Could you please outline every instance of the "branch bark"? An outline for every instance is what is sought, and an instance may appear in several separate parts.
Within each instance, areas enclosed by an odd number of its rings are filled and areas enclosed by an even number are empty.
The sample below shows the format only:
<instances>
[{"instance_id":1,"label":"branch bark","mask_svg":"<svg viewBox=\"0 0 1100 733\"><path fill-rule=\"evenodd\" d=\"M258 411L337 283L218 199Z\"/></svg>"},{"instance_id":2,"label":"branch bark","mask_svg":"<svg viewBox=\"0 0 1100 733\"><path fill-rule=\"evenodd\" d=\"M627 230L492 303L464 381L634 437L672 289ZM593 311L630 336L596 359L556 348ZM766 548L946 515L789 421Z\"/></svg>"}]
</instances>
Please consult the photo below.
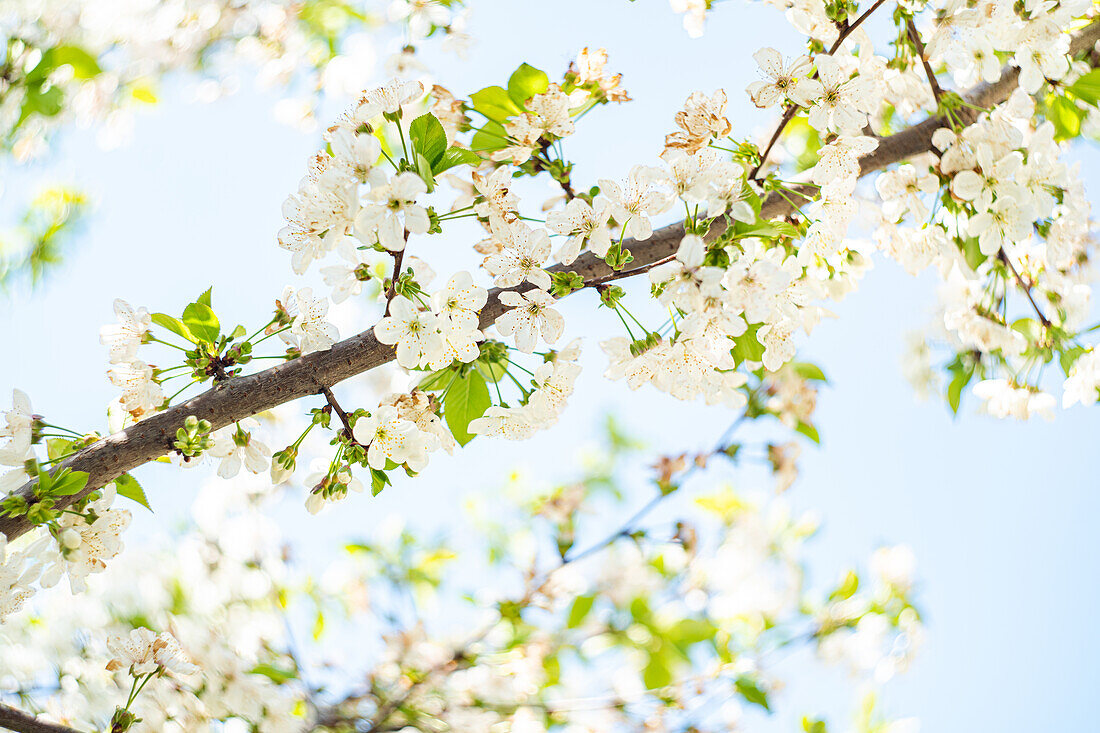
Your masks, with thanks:
<instances>
[{"instance_id":1,"label":"branch bark","mask_svg":"<svg viewBox=\"0 0 1100 733\"><path fill-rule=\"evenodd\" d=\"M58 506L64 506L109 483L120 475L170 452L175 433L189 415L208 420L215 429L297 399L317 394L319 386L331 386L395 359L392 348L379 343L370 329L334 345L329 351L317 352L251 375L235 377L218 384L206 392L95 443L63 462L62 466L90 474L86 489L73 497L59 497ZM624 244L634 255L630 270L616 273L602 260L587 252L568 267L555 266L553 270L575 271L590 285L641 273L654 263L674 255L684 232L682 222L660 228L646 241L627 240ZM931 135L946 124L944 117L935 116L894 135L880 138L878 148L860 160L863 176L931 150ZM1006 66L997 82L978 85L964 96L969 103L985 109L1006 100L1018 85L1019 70ZM1100 21L1094 21L1073 35L1070 53L1077 54L1091 50L1100 38ZM767 220L792 213L792 204L774 192L763 201L762 217ZM481 327L488 327L507 309L499 301L500 289L493 289L480 317ZM24 517L0 517L0 531L12 541L33 527ZM35 480L18 489L18 493L32 501ZM722 219L713 223L708 237L718 236L726 229ZM968 122L977 118L977 110L962 109L961 114ZM804 192L810 193L815 189L806 185Z\"/></svg>"},{"instance_id":2,"label":"branch bark","mask_svg":"<svg viewBox=\"0 0 1100 733\"><path fill-rule=\"evenodd\" d=\"M80 733L74 729L62 725L40 720L34 716L12 707L0 703L0 727L18 733Z\"/></svg>"}]
</instances>

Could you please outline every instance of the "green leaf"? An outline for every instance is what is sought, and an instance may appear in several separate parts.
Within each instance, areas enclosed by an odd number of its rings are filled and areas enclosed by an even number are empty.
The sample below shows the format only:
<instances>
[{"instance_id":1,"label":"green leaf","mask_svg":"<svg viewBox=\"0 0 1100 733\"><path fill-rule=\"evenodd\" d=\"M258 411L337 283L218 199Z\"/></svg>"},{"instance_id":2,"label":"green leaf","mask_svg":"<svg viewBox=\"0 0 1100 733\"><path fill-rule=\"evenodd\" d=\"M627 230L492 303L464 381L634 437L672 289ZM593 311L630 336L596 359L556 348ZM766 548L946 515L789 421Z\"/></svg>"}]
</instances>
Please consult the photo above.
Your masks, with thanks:
<instances>
[{"instance_id":1,"label":"green leaf","mask_svg":"<svg viewBox=\"0 0 1100 733\"><path fill-rule=\"evenodd\" d=\"M1062 352L1059 358L1059 362L1064 374L1068 377L1070 372L1078 358L1088 351L1084 348L1077 345Z\"/></svg>"},{"instance_id":2,"label":"green leaf","mask_svg":"<svg viewBox=\"0 0 1100 733\"><path fill-rule=\"evenodd\" d=\"M1050 104L1048 116L1055 126L1056 140L1064 140L1076 137L1080 134L1081 122L1086 114L1073 101L1064 96L1058 96L1053 98Z\"/></svg>"},{"instance_id":3,"label":"green leaf","mask_svg":"<svg viewBox=\"0 0 1100 733\"><path fill-rule=\"evenodd\" d=\"M445 398L444 411L445 419L456 441L463 446L475 437L468 432L469 422L482 416L492 403L484 377L477 370L472 370L465 375L455 380Z\"/></svg>"},{"instance_id":4,"label":"green leaf","mask_svg":"<svg viewBox=\"0 0 1100 733\"><path fill-rule=\"evenodd\" d=\"M781 221L769 221L750 224L738 223L735 238L750 237L777 237L781 236L792 237L798 236L798 229L789 223Z\"/></svg>"},{"instance_id":5,"label":"green leaf","mask_svg":"<svg viewBox=\"0 0 1100 733\"><path fill-rule=\"evenodd\" d=\"M758 685L754 679L748 676L742 676L736 680L735 686L739 694L748 702L759 706L771 713L771 710L767 695Z\"/></svg>"},{"instance_id":6,"label":"green leaf","mask_svg":"<svg viewBox=\"0 0 1100 733\"><path fill-rule=\"evenodd\" d=\"M737 364L747 361L757 362L761 361L765 350L765 347L759 343L756 334L760 327L759 324L749 326L745 333L739 336L734 338L734 346L731 353L734 357Z\"/></svg>"},{"instance_id":7,"label":"green leaf","mask_svg":"<svg viewBox=\"0 0 1100 733\"><path fill-rule=\"evenodd\" d=\"M201 302L196 302L188 305L184 310L182 320L189 330L198 340L213 343L217 341L220 333L220 324L217 317L209 306Z\"/></svg>"},{"instance_id":8,"label":"green leaf","mask_svg":"<svg viewBox=\"0 0 1100 733\"><path fill-rule=\"evenodd\" d=\"M116 491L118 495L132 500L152 511L151 506L143 489L139 482L130 473L124 473L115 480Z\"/></svg>"},{"instance_id":9,"label":"green leaf","mask_svg":"<svg viewBox=\"0 0 1100 733\"><path fill-rule=\"evenodd\" d=\"M717 630L713 624L704 620L691 618L684 618L677 622L668 632L668 637L677 647L681 647L683 651L692 645L714 639Z\"/></svg>"},{"instance_id":10,"label":"green leaf","mask_svg":"<svg viewBox=\"0 0 1100 733\"><path fill-rule=\"evenodd\" d=\"M799 421L795 429L799 433L807 437L815 443L820 444L820 437L818 431L812 424L800 421Z\"/></svg>"},{"instance_id":11,"label":"green leaf","mask_svg":"<svg viewBox=\"0 0 1100 733\"><path fill-rule=\"evenodd\" d=\"M71 45L61 45L48 50L43 54L42 60L35 70L47 68L46 74L61 66L68 65L72 67L74 77L81 79L90 79L100 74L102 70L96 58L82 48Z\"/></svg>"},{"instance_id":12,"label":"green leaf","mask_svg":"<svg viewBox=\"0 0 1100 733\"><path fill-rule=\"evenodd\" d=\"M269 664L261 663L250 670L250 674L258 674L267 677L277 684L283 684L291 680L298 678L298 673L292 669L283 670Z\"/></svg>"},{"instance_id":13,"label":"green leaf","mask_svg":"<svg viewBox=\"0 0 1100 733\"><path fill-rule=\"evenodd\" d=\"M162 313L154 313L151 317L152 322L180 336L186 340L196 344L198 340L180 320L172 316Z\"/></svg>"},{"instance_id":14,"label":"green leaf","mask_svg":"<svg viewBox=\"0 0 1100 733\"><path fill-rule=\"evenodd\" d=\"M546 73L523 62L509 78L507 92L512 101L521 107L525 106L526 101L535 95L546 92L549 86L549 79Z\"/></svg>"},{"instance_id":15,"label":"green leaf","mask_svg":"<svg viewBox=\"0 0 1100 733\"><path fill-rule=\"evenodd\" d=\"M812 381L818 381L827 383L827 379L820 367L812 363L806 362L792 362L790 365L795 372L804 379Z\"/></svg>"},{"instance_id":16,"label":"green leaf","mask_svg":"<svg viewBox=\"0 0 1100 733\"><path fill-rule=\"evenodd\" d=\"M595 595L583 595L576 598L570 608L567 620L567 628L571 629L579 627L592 609L595 599Z\"/></svg>"},{"instance_id":17,"label":"green leaf","mask_svg":"<svg viewBox=\"0 0 1100 733\"><path fill-rule=\"evenodd\" d=\"M417 152L415 155L417 166L417 172L427 187L428 192L431 193L435 187L435 181L431 169L431 165L423 155Z\"/></svg>"},{"instance_id":18,"label":"green leaf","mask_svg":"<svg viewBox=\"0 0 1100 733\"><path fill-rule=\"evenodd\" d=\"M16 128L35 113L45 117L51 117L56 115L61 111L63 103L63 92L59 87L53 86L43 91L42 85L31 85L26 88L19 118L16 124Z\"/></svg>"},{"instance_id":19,"label":"green leaf","mask_svg":"<svg viewBox=\"0 0 1100 733\"><path fill-rule=\"evenodd\" d=\"M50 494L57 496L63 496L75 495L84 489L89 480L89 474L86 472L78 471L62 470L54 479L50 488Z\"/></svg>"},{"instance_id":20,"label":"green leaf","mask_svg":"<svg viewBox=\"0 0 1100 733\"><path fill-rule=\"evenodd\" d=\"M500 123L493 121L489 121L473 135L470 146L472 151L492 151L502 149L509 145L504 128Z\"/></svg>"},{"instance_id":21,"label":"green leaf","mask_svg":"<svg viewBox=\"0 0 1100 733\"><path fill-rule=\"evenodd\" d=\"M377 496L385 487L387 485L391 483L390 479L387 473L383 470L371 468L371 488L372 496Z\"/></svg>"},{"instance_id":22,"label":"green leaf","mask_svg":"<svg viewBox=\"0 0 1100 733\"><path fill-rule=\"evenodd\" d=\"M477 167L481 163L482 158L471 150L455 147L450 147L443 154L437 162L433 164L432 173L437 175L453 167L464 164Z\"/></svg>"},{"instance_id":23,"label":"green leaf","mask_svg":"<svg viewBox=\"0 0 1100 733\"><path fill-rule=\"evenodd\" d=\"M448 147L448 142L445 130L439 120L433 115L429 113L417 117L410 125L409 131L416 153L420 154L430 163L429 170L441 159Z\"/></svg>"},{"instance_id":24,"label":"green leaf","mask_svg":"<svg viewBox=\"0 0 1100 733\"><path fill-rule=\"evenodd\" d=\"M973 375L973 369L959 367L954 373L955 375L949 384L947 391L947 396L948 404L956 415L960 406L962 393L964 389L970 381Z\"/></svg>"},{"instance_id":25,"label":"green leaf","mask_svg":"<svg viewBox=\"0 0 1100 733\"><path fill-rule=\"evenodd\" d=\"M492 121L502 124L507 118L521 114L524 110L522 106L516 103L505 89L499 86L491 86L473 93L470 98L475 110Z\"/></svg>"},{"instance_id":26,"label":"green leaf","mask_svg":"<svg viewBox=\"0 0 1100 733\"><path fill-rule=\"evenodd\" d=\"M647 663L643 671L643 682L646 688L651 690L661 688L670 684L673 678L671 669L668 664L667 655L656 653L650 655Z\"/></svg>"},{"instance_id":27,"label":"green leaf","mask_svg":"<svg viewBox=\"0 0 1100 733\"><path fill-rule=\"evenodd\" d=\"M212 286L198 296L197 302L212 308L212 304L211 300L212 294Z\"/></svg>"},{"instance_id":28,"label":"green leaf","mask_svg":"<svg viewBox=\"0 0 1100 733\"><path fill-rule=\"evenodd\" d=\"M831 601L846 600L850 598L857 592L859 585L859 577L854 571L848 571L840 585L830 594L829 599Z\"/></svg>"},{"instance_id":29,"label":"green leaf","mask_svg":"<svg viewBox=\"0 0 1100 733\"><path fill-rule=\"evenodd\" d=\"M54 461L73 452L74 441L62 438L51 438L46 441L48 460Z\"/></svg>"},{"instance_id":30,"label":"green leaf","mask_svg":"<svg viewBox=\"0 0 1100 733\"><path fill-rule=\"evenodd\" d=\"M1066 89L1067 92L1089 104L1095 106L1100 102L1100 69L1094 69L1081 77Z\"/></svg>"}]
</instances>

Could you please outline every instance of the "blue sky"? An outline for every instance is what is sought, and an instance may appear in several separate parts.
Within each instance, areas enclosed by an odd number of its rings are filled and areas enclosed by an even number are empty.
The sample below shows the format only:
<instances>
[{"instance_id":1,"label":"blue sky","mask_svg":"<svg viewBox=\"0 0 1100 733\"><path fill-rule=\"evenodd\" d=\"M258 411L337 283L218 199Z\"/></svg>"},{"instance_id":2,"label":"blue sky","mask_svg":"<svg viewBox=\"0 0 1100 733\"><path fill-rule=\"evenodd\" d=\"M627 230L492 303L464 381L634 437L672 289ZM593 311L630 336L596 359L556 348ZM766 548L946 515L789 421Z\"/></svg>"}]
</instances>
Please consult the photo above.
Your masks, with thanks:
<instances>
[{"instance_id":1,"label":"blue sky","mask_svg":"<svg viewBox=\"0 0 1100 733\"><path fill-rule=\"evenodd\" d=\"M1097 412L1081 408L1059 414L1057 422L1007 423L975 415L969 402L956 420L942 402L917 403L900 372L904 335L927 322L934 302L935 277L913 278L881 258L862 284L806 342L803 353L824 367L831 381L818 400L822 448L804 445L801 480L791 492L794 505L819 512L824 529L810 547L813 580L827 584L839 568L863 561L878 544L905 542L916 551L928 639L912 671L891 684L884 698L887 712L921 716L926 731L1078 729L1092 728L1100 635L1088 612L1100 603L1097 470ZM273 96L250 89L208 106L187 103L187 83L177 81L164 90L162 106L140 116L132 143L117 151L99 151L89 130L64 135L48 163L8 173L0 220L38 183L75 180L97 193L97 207L70 259L37 294L20 294L0 308L0 335L8 347L0 365L0 384L29 391L37 411L68 426L101 427L104 406L114 397L97 329L112 319L111 302L117 296L152 310L175 311L209 285L222 318L258 324L291 276L288 254L275 246L282 199L295 188L317 140L273 121ZM692 91L725 88L730 96L735 136L765 132L772 115L751 108L741 90L757 76L751 53L764 44L795 54L799 40L775 9L761 4L719 3L702 40L688 39L664 1L574 0L548 4L475 0L470 31L479 41L463 63L428 52L439 82L461 95L503 80L523 60L558 75L581 46L605 46L636 102L591 113L565 146L581 185L622 174L634 162L652 163L683 99ZM562 477L561 459L597 437L602 416L610 410L663 453L707 447L731 419L727 410L684 404L650 391L634 393L599 377L606 363L595 342L616 328L606 312L593 317L593 295L580 293L561 307L574 333L588 336L585 369L571 406L555 429L520 447L477 440L453 459L438 455L420 479L402 482L376 499L355 496L345 511L307 520L296 499L279 514L303 539L362 535L396 512L421 528L444 528L460 536L471 529L455 518L467 492L493 486L516 464L538 475ZM151 465L138 471L159 513L137 515L131 543L163 533L186 508L199 478ZM799 681L799 698L838 712L848 707L832 699L840 677L805 678L799 656L785 662ZM1096 170L1096 151L1086 148L1084 171ZM354 397L355 384L336 391Z\"/></svg>"}]
</instances>

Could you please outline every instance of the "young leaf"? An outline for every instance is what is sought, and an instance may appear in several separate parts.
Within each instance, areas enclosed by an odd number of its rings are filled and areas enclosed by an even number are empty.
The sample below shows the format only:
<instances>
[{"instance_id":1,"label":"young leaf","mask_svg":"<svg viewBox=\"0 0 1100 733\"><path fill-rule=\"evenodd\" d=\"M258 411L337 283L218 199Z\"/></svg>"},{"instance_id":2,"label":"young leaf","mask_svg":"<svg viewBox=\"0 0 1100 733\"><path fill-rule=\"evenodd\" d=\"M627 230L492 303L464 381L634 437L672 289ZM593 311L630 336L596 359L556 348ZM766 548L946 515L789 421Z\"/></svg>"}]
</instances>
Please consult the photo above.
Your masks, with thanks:
<instances>
[{"instance_id":1,"label":"young leaf","mask_svg":"<svg viewBox=\"0 0 1100 733\"><path fill-rule=\"evenodd\" d=\"M484 377L474 369L454 382L447 393L444 409L445 419L456 441L461 445L466 445L474 436L468 432L469 422L482 416L491 404L489 392Z\"/></svg>"},{"instance_id":2,"label":"young leaf","mask_svg":"<svg viewBox=\"0 0 1100 733\"><path fill-rule=\"evenodd\" d=\"M205 305L212 308L211 295L212 297L212 285L198 297L197 302Z\"/></svg>"},{"instance_id":3,"label":"young leaf","mask_svg":"<svg viewBox=\"0 0 1100 733\"><path fill-rule=\"evenodd\" d=\"M579 627L591 610L594 604L595 596L590 594L577 597L572 604L568 615L567 624L567 628L571 629Z\"/></svg>"},{"instance_id":4,"label":"young leaf","mask_svg":"<svg viewBox=\"0 0 1100 733\"><path fill-rule=\"evenodd\" d=\"M447 149L448 143L446 133L440 121L430 113L417 117L410 125L409 131L416 153L423 156L430 164L429 170L440 160Z\"/></svg>"},{"instance_id":5,"label":"young leaf","mask_svg":"<svg viewBox=\"0 0 1100 733\"><path fill-rule=\"evenodd\" d=\"M471 150L455 147L451 147L446 150L437 162L432 165L432 174L437 175L455 166L464 164L474 166L479 165L482 159L476 153Z\"/></svg>"},{"instance_id":6,"label":"young leaf","mask_svg":"<svg viewBox=\"0 0 1100 733\"><path fill-rule=\"evenodd\" d=\"M73 451L74 442L64 438L51 438L46 441L47 449L47 455L50 461L55 461L62 457L67 455Z\"/></svg>"},{"instance_id":7,"label":"young leaf","mask_svg":"<svg viewBox=\"0 0 1100 733\"><path fill-rule=\"evenodd\" d=\"M472 151L492 151L502 149L509 145L504 128L500 123L493 121L489 121L473 135L470 146Z\"/></svg>"},{"instance_id":8,"label":"young leaf","mask_svg":"<svg viewBox=\"0 0 1100 733\"><path fill-rule=\"evenodd\" d=\"M114 481L117 495L133 500L151 511L153 511L149 503L146 495L142 487L130 473L124 473Z\"/></svg>"},{"instance_id":9,"label":"young leaf","mask_svg":"<svg viewBox=\"0 0 1100 733\"><path fill-rule=\"evenodd\" d=\"M151 317L152 322L180 336L186 340L196 344L198 340L180 320L172 316L162 313L154 313Z\"/></svg>"},{"instance_id":10,"label":"young leaf","mask_svg":"<svg viewBox=\"0 0 1100 733\"><path fill-rule=\"evenodd\" d=\"M549 84L549 79L546 73L523 62L510 77L508 83L508 94L512 101L521 107L525 106L526 101L533 96L547 91Z\"/></svg>"},{"instance_id":11,"label":"young leaf","mask_svg":"<svg viewBox=\"0 0 1100 733\"><path fill-rule=\"evenodd\" d=\"M827 379L820 367L812 363L806 362L792 362L790 366L798 375L807 380L814 381L827 382Z\"/></svg>"},{"instance_id":12,"label":"young leaf","mask_svg":"<svg viewBox=\"0 0 1100 733\"><path fill-rule=\"evenodd\" d=\"M820 438L816 427L809 423L799 421L796 427L796 431L804 435L815 443L820 444Z\"/></svg>"},{"instance_id":13,"label":"young leaf","mask_svg":"<svg viewBox=\"0 0 1100 733\"><path fill-rule=\"evenodd\" d=\"M742 676L735 681L736 688L739 694L748 702L758 705L771 713L770 705L766 693L760 688L755 680L748 676Z\"/></svg>"},{"instance_id":14,"label":"young leaf","mask_svg":"<svg viewBox=\"0 0 1100 733\"><path fill-rule=\"evenodd\" d=\"M89 476L88 472L76 471L62 470L54 479L50 488L50 494L57 496L63 496L75 495L85 488L89 480Z\"/></svg>"},{"instance_id":15,"label":"young leaf","mask_svg":"<svg viewBox=\"0 0 1100 733\"><path fill-rule=\"evenodd\" d=\"M973 369L961 369L954 372L955 375L949 384L947 392L947 397L949 405L954 413L958 412L961 401L962 391L970 381L973 375Z\"/></svg>"},{"instance_id":16,"label":"young leaf","mask_svg":"<svg viewBox=\"0 0 1100 733\"><path fill-rule=\"evenodd\" d=\"M1100 69L1093 69L1079 78L1066 89L1069 93L1087 103L1096 106L1100 101Z\"/></svg>"},{"instance_id":17,"label":"young leaf","mask_svg":"<svg viewBox=\"0 0 1100 733\"><path fill-rule=\"evenodd\" d=\"M182 320L192 334L199 340L211 343L217 342L220 332L220 324L217 317L207 304L200 302L188 304L184 311Z\"/></svg>"},{"instance_id":18,"label":"young leaf","mask_svg":"<svg viewBox=\"0 0 1100 733\"><path fill-rule=\"evenodd\" d=\"M435 187L435 183L431 168L431 165L424 155L416 151L415 155L417 166L417 172L427 187L428 192L431 193Z\"/></svg>"},{"instance_id":19,"label":"young leaf","mask_svg":"<svg viewBox=\"0 0 1100 733\"><path fill-rule=\"evenodd\" d=\"M502 124L507 118L518 115L524 111L523 107L514 101L506 90L499 86L492 86L473 93L470 98L475 110L490 120Z\"/></svg>"},{"instance_id":20,"label":"young leaf","mask_svg":"<svg viewBox=\"0 0 1100 733\"><path fill-rule=\"evenodd\" d=\"M90 79L100 74L102 70L95 58L82 48L71 45L61 45L48 50L44 53L39 65L35 68L35 72L42 71L43 77L51 71L61 66L68 65L72 67L74 77L80 79Z\"/></svg>"},{"instance_id":21,"label":"young leaf","mask_svg":"<svg viewBox=\"0 0 1100 733\"><path fill-rule=\"evenodd\" d=\"M735 345L731 351L738 365L745 361L759 362L763 357L765 349L759 342L756 335L760 325L750 325L746 332L739 336L734 338Z\"/></svg>"}]
</instances>

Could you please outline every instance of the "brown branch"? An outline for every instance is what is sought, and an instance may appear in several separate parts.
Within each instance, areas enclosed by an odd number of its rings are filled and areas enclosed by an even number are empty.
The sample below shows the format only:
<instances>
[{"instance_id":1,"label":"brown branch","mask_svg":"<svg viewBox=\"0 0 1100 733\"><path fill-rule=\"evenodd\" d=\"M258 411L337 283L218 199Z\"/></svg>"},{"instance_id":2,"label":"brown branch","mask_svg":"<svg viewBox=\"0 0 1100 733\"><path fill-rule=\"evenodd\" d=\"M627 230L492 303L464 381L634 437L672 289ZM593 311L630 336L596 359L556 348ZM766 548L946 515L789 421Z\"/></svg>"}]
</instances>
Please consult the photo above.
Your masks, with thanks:
<instances>
[{"instance_id":1,"label":"brown branch","mask_svg":"<svg viewBox=\"0 0 1100 733\"><path fill-rule=\"evenodd\" d=\"M88 472L90 479L84 490L74 496L58 497L56 506L61 509L129 471L170 452L175 433L189 414L210 421L214 430L293 400L317 394L319 385L331 386L395 359L393 348L379 343L370 329L338 343L326 351L312 353L254 374L235 377L195 397L92 444L60 464L72 470ZM645 267L675 254L684 235L682 221L657 230L646 241L627 240L624 244L634 253L633 269L617 274L602 260L588 251L567 267L555 266L552 271L572 271L582 276L586 283L606 282L635 274ZM932 150L931 135L948 123L939 115L896 134L879 139L878 148L860 160L862 176ZM969 103L984 109L1006 100L1017 86L1019 71L1007 66L998 82L978 85L965 96ZM1071 44L1071 54L1088 52L1100 38L1100 21L1095 21L1076 33ZM772 219L794 212L793 205L774 192L763 201L762 219ZM501 289L493 289L479 317L482 329L492 324L507 309L499 301ZM0 517L0 532L12 540L33 528L25 517ZM30 481L16 492L33 502L36 481ZM721 218L711 225L708 240L721 235L727 227ZM972 120L978 115L973 109L962 108L957 114ZM809 195L817 189L807 186L793 189Z\"/></svg>"},{"instance_id":2,"label":"brown branch","mask_svg":"<svg viewBox=\"0 0 1100 733\"><path fill-rule=\"evenodd\" d=\"M58 724L38 719L37 717L12 707L0 703L0 728L19 733L80 733L74 729Z\"/></svg>"}]
</instances>

